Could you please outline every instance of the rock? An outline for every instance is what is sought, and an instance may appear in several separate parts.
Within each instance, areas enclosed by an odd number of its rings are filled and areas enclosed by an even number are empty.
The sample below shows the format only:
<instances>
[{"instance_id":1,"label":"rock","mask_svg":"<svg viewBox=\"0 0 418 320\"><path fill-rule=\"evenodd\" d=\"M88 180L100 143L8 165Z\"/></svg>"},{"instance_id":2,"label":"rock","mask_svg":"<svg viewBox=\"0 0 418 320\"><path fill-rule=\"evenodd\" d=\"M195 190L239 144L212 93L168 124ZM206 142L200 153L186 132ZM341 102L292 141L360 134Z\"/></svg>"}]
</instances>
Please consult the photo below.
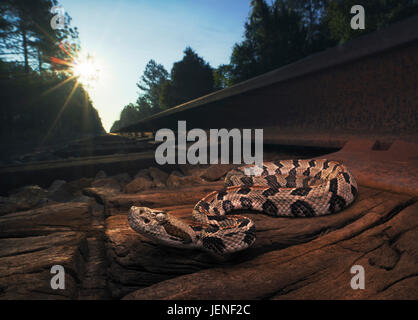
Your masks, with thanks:
<instances>
[{"instance_id":1,"label":"rock","mask_svg":"<svg viewBox=\"0 0 418 320\"><path fill-rule=\"evenodd\" d=\"M194 176L182 176L179 172L175 171L171 173L166 182L167 187L170 188L177 188L181 187L197 185L205 183L204 179L203 181L199 176L192 175Z\"/></svg>"},{"instance_id":2,"label":"rock","mask_svg":"<svg viewBox=\"0 0 418 320\"><path fill-rule=\"evenodd\" d=\"M137 174L136 174L134 178L140 178L138 177L144 178L150 180L151 180L151 178L150 173L148 169L142 169L140 170L139 170Z\"/></svg>"},{"instance_id":3,"label":"rock","mask_svg":"<svg viewBox=\"0 0 418 320\"><path fill-rule=\"evenodd\" d=\"M0 195L0 216L14 211L17 211L17 207L15 203L11 201L10 201L8 197L1 197Z\"/></svg>"},{"instance_id":4,"label":"rock","mask_svg":"<svg viewBox=\"0 0 418 320\"><path fill-rule=\"evenodd\" d=\"M182 177L186 176L181 172L179 170L175 170L171 172L170 171L169 177L167 179L171 176Z\"/></svg>"},{"instance_id":5,"label":"rock","mask_svg":"<svg viewBox=\"0 0 418 320\"><path fill-rule=\"evenodd\" d=\"M10 194L10 198L21 200L28 202L36 202L41 198L45 197L47 195L47 191L40 187L36 185L32 185L30 186L26 186L14 191Z\"/></svg>"},{"instance_id":6,"label":"rock","mask_svg":"<svg viewBox=\"0 0 418 320\"><path fill-rule=\"evenodd\" d=\"M214 181L218 180L224 176L228 172L236 167L237 167L237 165L231 164L214 164L209 167L201 174L201 178L202 178L208 181Z\"/></svg>"},{"instance_id":7,"label":"rock","mask_svg":"<svg viewBox=\"0 0 418 320\"><path fill-rule=\"evenodd\" d=\"M168 179L169 175L169 174L155 167L150 167L149 170L150 176L152 177L154 184L157 188L164 188L165 186L166 180Z\"/></svg>"},{"instance_id":8,"label":"rock","mask_svg":"<svg viewBox=\"0 0 418 320\"><path fill-rule=\"evenodd\" d=\"M132 179L128 173L120 173L122 174L115 175L110 178L112 178L118 182L121 186L122 187L129 183Z\"/></svg>"},{"instance_id":9,"label":"rock","mask_svg":"<svg viewBox=\"0 0 418 320\"><path fill-rule=\"evenodd\" d=\"M82 179L72 181L68 183L64 183L60 182L59 183L55 182L52 184L55 184L54 188L50 188L48 198L49 199L56 202L67 202L71 201L76 202L83 202L88 200L82 193L83 189L90 186L93 180L91 179L82 178Z\"/></svg>"},{"instance_id":10,"label":"rock","mask_svg":"<svg viewBox=\"0 0 418 320\"><path fill-rule=\"evenodd\" d=\"M96 174L95 179L102 179L107 177L107 174L102 170L101 170Z\"/></svg>"},{"instance_id":11,"label":"rock","mask_svg":"<svg viewBox=\"0 0 418 320\"><path fill-rule=\"evenodd\" d=\"M93 217L103 217L104 211L104 206L100 204L96 203L94 203L94 204L90 206L90 211Z\"/></svg>"},{"instance_id":12,"label":"rock","mask_svg":"<svg viewBox=\"0 0 418 320\"><path fill-rule=\"evenodd\" d=\"M132 180L128 173L124 173L120 174L109 177L96 179L91 183L91 187L98 189L104 189L112 190L112 192L119 192L124 189L126 184L130 182Z\"/></svg>"},{"instance_id":13,"label":"rock","mask_svg":"<svg viewBox=\"0 0 418 320\"><path fill-rule=\"evenodd\" d=\"M8 198L4 197L0 198L0 216L11 212L22 211L27 210L45 205L49 203L49 200L47 199L48 191L43 189L38 186L26 186L12 192Z\"/></svg>"},{"instance_id":14,"label":"rock","mask_svg":"<svg viewBox=\"0 0 418 320\"><path fill-rule=\"evenodd\" d=\"M93 180L92 178L83 178L68 182L65 186L65 187L72 195L77 196L82 194L82 190L85 188L90 187Z\"/></svg>"},{"instance_id":15,"label":"rock","mask_svg":"<svg viewBox=\"0 0 418 320\"><path fill-rule=\"evenodd\" d=\"M57 191L59 189L68 182L64 181L65 180L55 180L48 189L49 194L50 193L53 193Z\"/></svg>"},{"instance_id":16,"label":"rock","mask_svg":"<svg viewBox=\"0 0 418 320\"><path fill-rule=\"evenodd\" d=\"M91 188L87 188L83 189L83 195L94 198L98 203L103 205L106 204L107 199L111 198L120 193L121 192L117 189L103 188L99 188L89 187Z\"/></svg>"},{"instance_id":17,"label":"rock","mask_svg":"<svg viewBox=\"0 0 418 320\"><path fill-rule=\"evenodd\" d=\"M149 178L147 179L143 177L137 177L125 186L124 191L124 192L129 193L137 193L144 190L150 189L154 187L154 184Z\"/></svg>"},{"instance_id":18,"label":"rock","mask_svg":"<svg viewBox=\"0 0 418 320\"><path fill-rule=\"evenodd\" d=\"M119 182L113 178L99 178L101 179L96 179L91 183L91 187L95 188L110 189L117 191L119 191L121 190L121 186Z\"/></svg>"},{"instance_id":19,"label":"rock","mask_svg":"<svg viewBox=\"0 0 418 320\"><path fill-rule=\"evenodd\" d=\"M71 193L70 188L66 188L66 184L68 184L64 181L60 180L55 181L59 183L54 182L52 186L49 189L49 193L48 198L51 200L58 202L65 202L70 201L74 199L74 195ZM59 182L60 181L64 182L63 183Z\"/></svg>"},{"instance_id":20,"label":"rock","mask_svg":"<svg viewBox=\"0 0 418 320\"><path fill-rule=\"evenodd\" d=\"M81 196L76 197L71 200L71 202L83 202L90 203L92 200L93 202L95 201L91 199L93 198L83 195L79 195Z\"/></svg>"},{"instance_id":21,"label":"rock","mask_svg":"<svg viewBox=\"0 0 418 320\"><path fill-rule=\"evenodd\" d=\"M181 171L183 175L188 176L192 176L196 175L199 176L210 166L208 165L197 164L195 165L188 164L178 165L179 170Z\"/></svg>"}]
</instances>

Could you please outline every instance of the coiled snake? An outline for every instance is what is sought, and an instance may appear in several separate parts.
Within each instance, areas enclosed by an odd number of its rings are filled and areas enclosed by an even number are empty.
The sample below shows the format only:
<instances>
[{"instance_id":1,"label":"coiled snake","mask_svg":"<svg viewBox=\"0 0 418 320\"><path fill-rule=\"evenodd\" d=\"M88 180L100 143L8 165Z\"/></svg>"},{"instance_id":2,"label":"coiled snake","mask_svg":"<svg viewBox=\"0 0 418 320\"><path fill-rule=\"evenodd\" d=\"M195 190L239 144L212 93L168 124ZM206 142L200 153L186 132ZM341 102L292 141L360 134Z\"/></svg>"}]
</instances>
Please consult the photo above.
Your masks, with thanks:
<instances>
[{"instance_id":1,"label":"coiled snake","mask_svg":"<svg viewBox=\"0 0 418 320\"><path fill-rule=\"evenodd\" d=\"M252 245L255 240L255 226L252 220L244 216L228 214L237 210L248 210L260 212L274 217L315 217L339 212L348 206L354 201L357 194L357 185L355 179L346 167L338 162L326 160L283 160L279 161L264 163L258 175L246 175L246 170L251 166L243 166L228 172L225 179L225 188L221 190L212 192L199 201L195 206L192 213L196 223L189 225L174 217L164 212L144 207L131 207L128 216L129 225L137 232L162 244L182 248L200 248L218 255L223 255L243 250Z\"/></svg>"}]
</instances>

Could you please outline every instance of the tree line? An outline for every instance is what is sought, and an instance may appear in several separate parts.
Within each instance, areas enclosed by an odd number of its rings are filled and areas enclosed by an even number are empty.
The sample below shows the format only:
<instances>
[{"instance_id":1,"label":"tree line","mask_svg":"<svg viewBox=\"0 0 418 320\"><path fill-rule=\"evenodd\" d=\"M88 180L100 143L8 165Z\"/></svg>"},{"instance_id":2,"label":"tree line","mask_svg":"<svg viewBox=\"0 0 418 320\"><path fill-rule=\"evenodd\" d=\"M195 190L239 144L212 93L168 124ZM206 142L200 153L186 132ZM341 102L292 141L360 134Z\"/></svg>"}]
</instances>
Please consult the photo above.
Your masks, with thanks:
<instances>
[{"instance_id":1,"label":"tree line","mask_svg":"<svg viewBox=\"0 0 418 320\"><path fill-rule=\"evenodd\" d=\"M122 127L135 123L144 118L172 107L178 105L214 91L216 87L214 72L213 68L191 48L187 47L184 51L184 55L182 61L175 62L169 75L168 71L161 64L157 64L154 60L150 60L146 66L143 74L136 86L142 91L135 103L131 103L124 107L120 115L120 119L115 121L110 131L113 132Z\"/></svg>"},{"instance_id":2,"label":"tree line","mask_svg":"<svg viewBox=\"0 0 418 320\"><path fill-rule=\"evenodd\" d=\"M44 143L72 139L87 135L93 135L104 132L98 112L93 106L87 92L73 77L66 64L59 65L52 63L52 59L70 62L71 58L58 44L66 42L71 43L73 52L77 52L80 48L77 28L71 27L71 17L66 13L65 18L66 22L63 29L52 29L50 23L54 15L50 9L60 4L55 0L1 0L0 5L0 139L2 144L11 145L25 144L34 146Z\"/></svg>"},{"instance_id":3,"label":"tree line","mask_svg":"<svg viewBox=\"0 0 418 320\"><path fill-rule=\"evenodd\" d=\"M309 55L351 40L357 37L382 28L390 24L418 13L418 0L370 0L360 3L356 0L276 0L268 2L264 0L252 0L250 4L250 12L245 24L244 39L234 45L229 63L213 68L190 47L185 48L183 59L174 63L170 73L164 67L153 60L149 61L137 85L140 91L137 101L129 104L122 109L119 120L115 121L111 129L112 132L146 118L161 111L189 101L204 95L233 85L296 61ZM351 7L360 4L364 7L366 14L366 28L362 30L353 30L350 25L350 21L353 16L350 12Z\"/></svg>"}]
</instances>

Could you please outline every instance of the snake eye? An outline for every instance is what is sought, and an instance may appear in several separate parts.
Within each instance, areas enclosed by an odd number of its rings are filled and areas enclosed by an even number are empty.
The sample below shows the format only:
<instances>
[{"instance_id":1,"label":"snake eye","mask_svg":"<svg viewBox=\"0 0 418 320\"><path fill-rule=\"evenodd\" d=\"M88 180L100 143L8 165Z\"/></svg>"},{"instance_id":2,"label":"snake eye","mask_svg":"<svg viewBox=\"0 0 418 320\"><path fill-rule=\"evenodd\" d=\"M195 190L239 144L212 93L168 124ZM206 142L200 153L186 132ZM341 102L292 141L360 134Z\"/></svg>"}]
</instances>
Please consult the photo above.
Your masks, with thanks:
<instances>
[{"instance_id":1,"label":"snake eye","mask_svg":"<svg viewBox=\"0 0 418 320\"><path fill-rule=\"evenodd\" d=\"M165 213L157 213L156 215L156 219L159 221L161 221L165 220L166 216Z\"/></svg>"}]
</instances>

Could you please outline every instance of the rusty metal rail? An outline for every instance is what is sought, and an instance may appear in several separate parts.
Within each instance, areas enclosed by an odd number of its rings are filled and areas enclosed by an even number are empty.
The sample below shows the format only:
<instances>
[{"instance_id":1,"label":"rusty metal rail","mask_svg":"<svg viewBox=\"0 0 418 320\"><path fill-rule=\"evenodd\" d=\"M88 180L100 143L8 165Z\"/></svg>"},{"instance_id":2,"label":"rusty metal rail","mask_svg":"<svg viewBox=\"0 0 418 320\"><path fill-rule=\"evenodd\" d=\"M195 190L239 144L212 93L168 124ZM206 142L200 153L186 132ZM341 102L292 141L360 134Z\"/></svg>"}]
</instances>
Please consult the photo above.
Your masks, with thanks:
<instances>
[{"instance_id":1,"label":"rusty metal rail","mask_svg":"<svg viewBox=\"0 0 418 320\"><path fill-rule=\"evenodd\" d=\"M416 70L418 63L418 15L381 30L356 39L344 45L335 47L249 80L188 102L142 120L133 125L120 129L118 133L125 134L133 132L155 131L161 128L176 129L178 120L186 120L189 128L262 128L270 130L270 135L282 140L282 136L290 136L297 140L306 140L313 136L338 137L339 140L347 141L348 137L376 136L395 137L404 136L408 140L415 139L418 118L416 114L418 77Z\"/></svg>"}]
</instances>

